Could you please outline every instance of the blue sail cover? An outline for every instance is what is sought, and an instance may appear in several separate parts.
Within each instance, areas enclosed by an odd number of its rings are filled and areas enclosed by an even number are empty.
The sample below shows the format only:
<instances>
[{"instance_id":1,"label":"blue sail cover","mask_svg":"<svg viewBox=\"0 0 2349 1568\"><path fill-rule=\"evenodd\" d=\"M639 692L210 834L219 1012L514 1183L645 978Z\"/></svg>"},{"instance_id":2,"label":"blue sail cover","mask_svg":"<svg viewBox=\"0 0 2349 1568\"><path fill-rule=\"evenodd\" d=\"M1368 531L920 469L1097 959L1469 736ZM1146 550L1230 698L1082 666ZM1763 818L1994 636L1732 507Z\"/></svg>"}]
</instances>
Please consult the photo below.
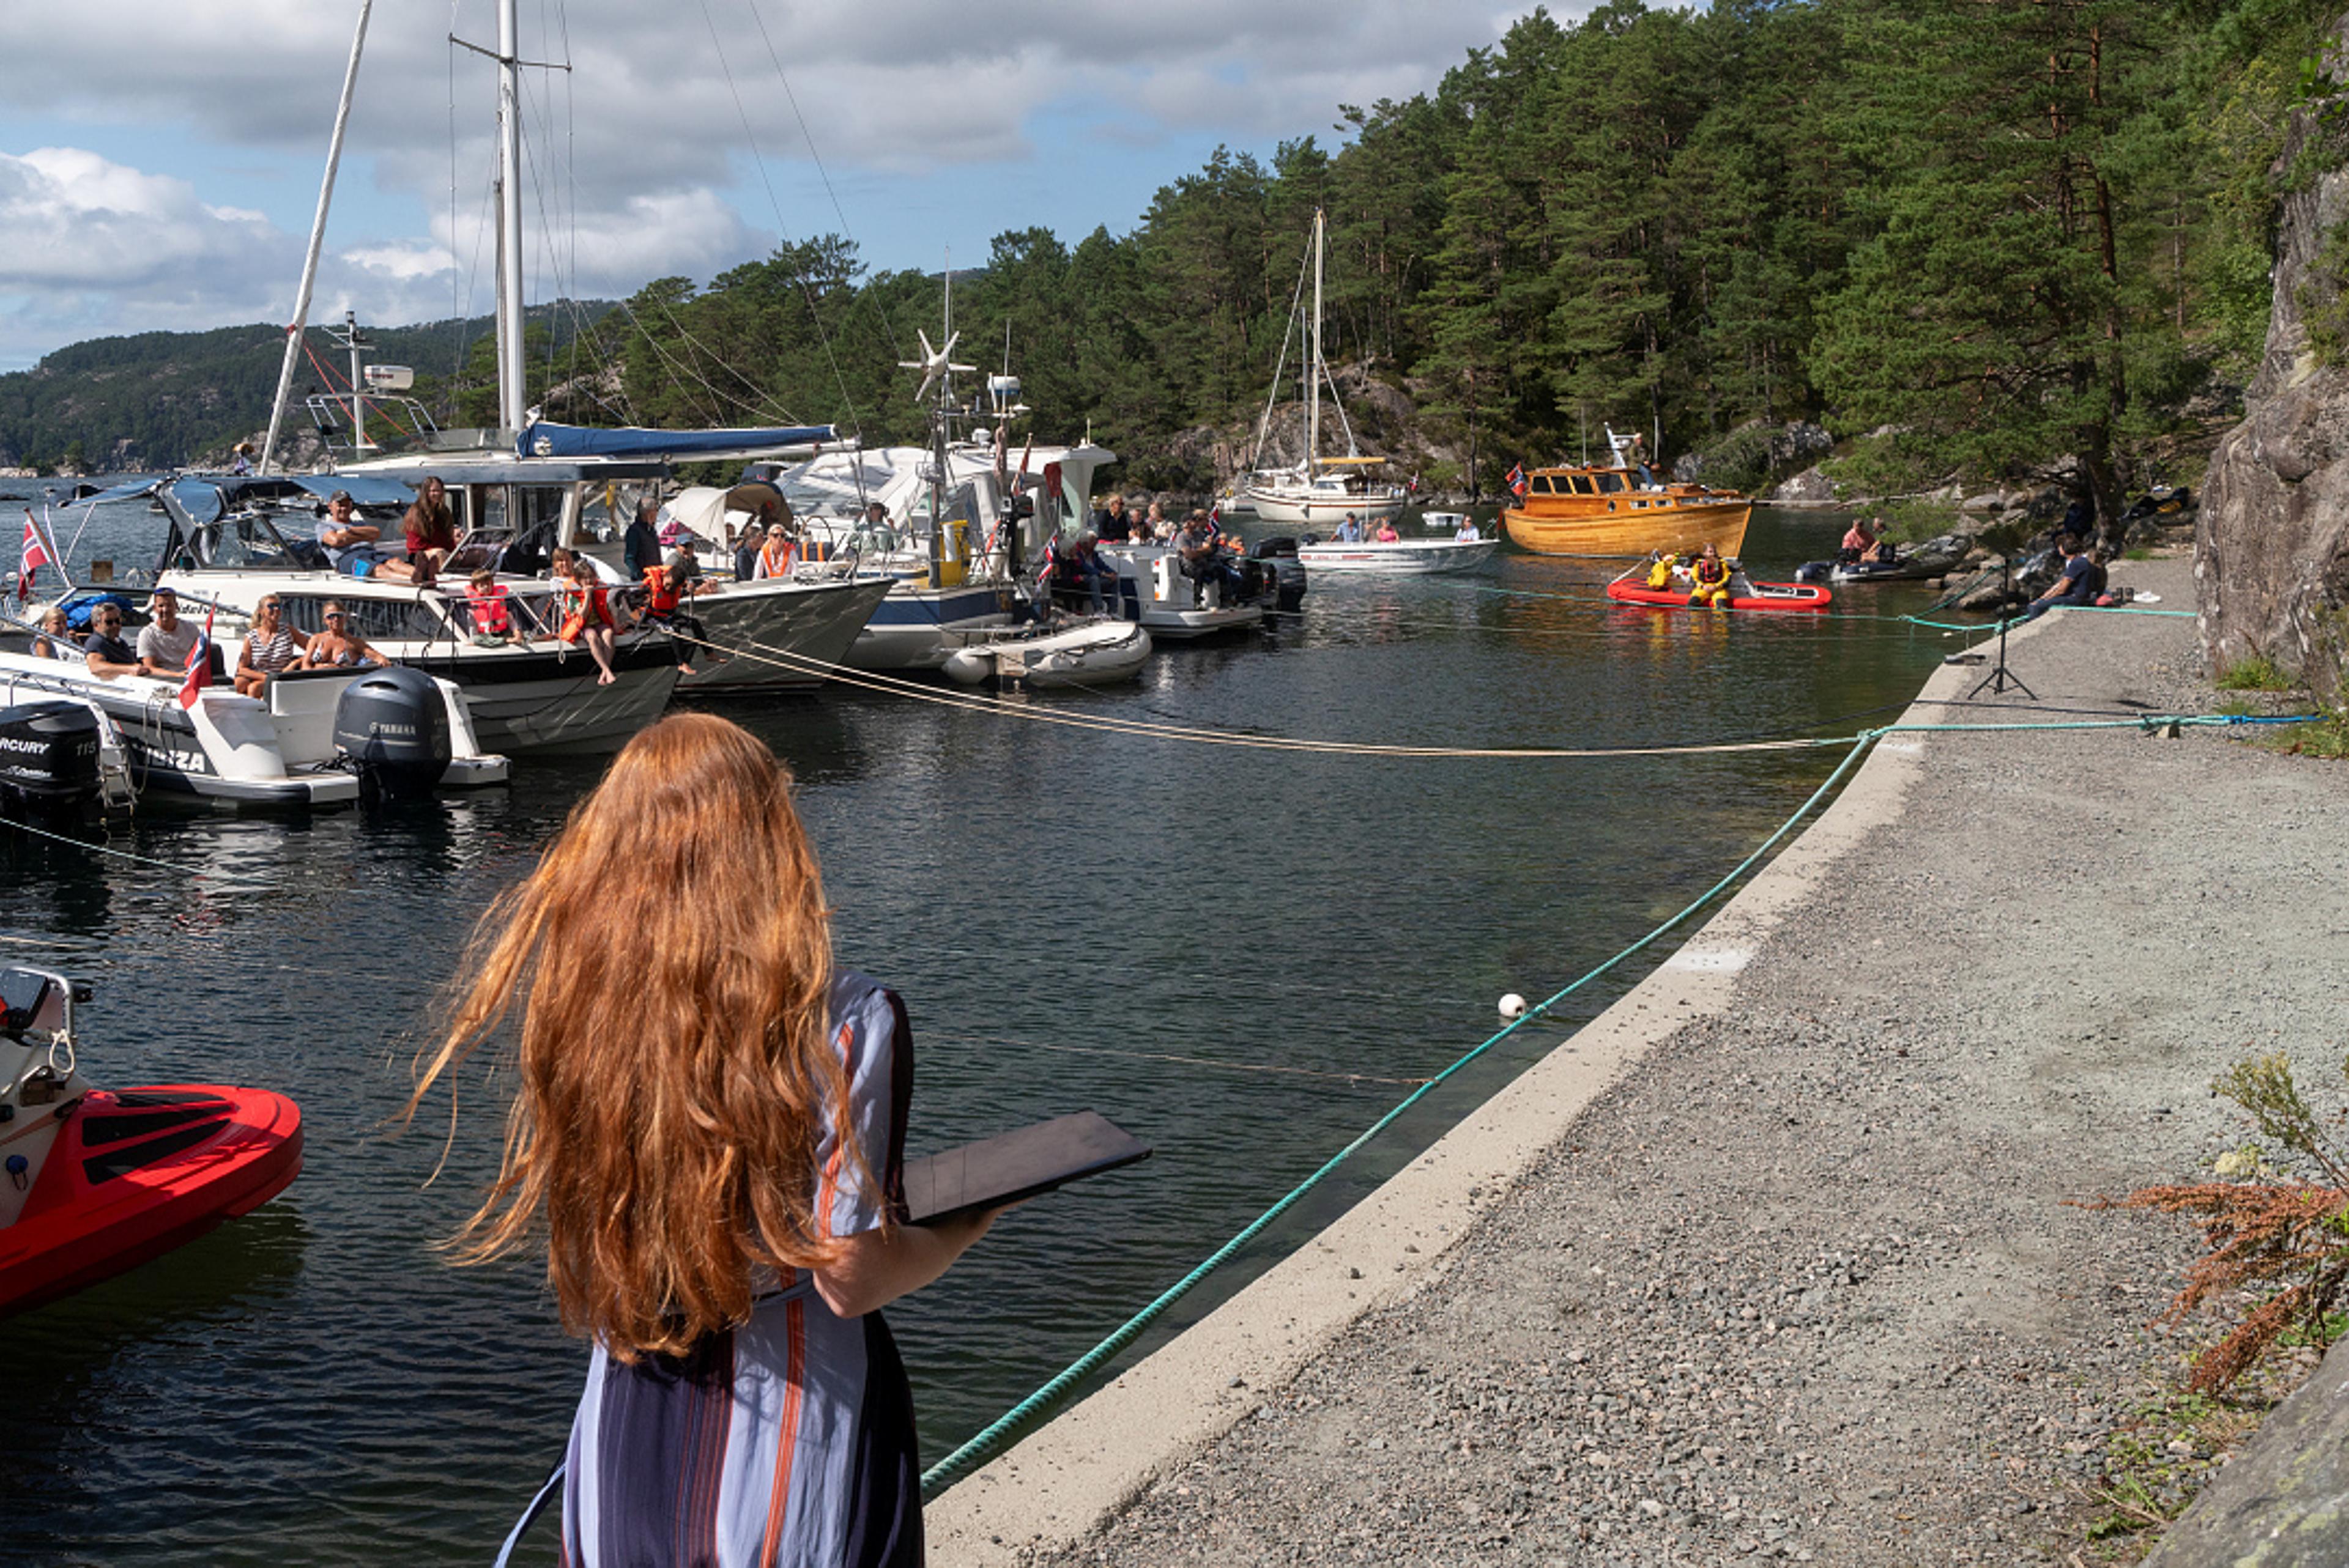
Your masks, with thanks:
<instances>
[{"instance_id":1,"label":"blue sail cover","mask_svg":"<svg viewBox=\"0 0 2349 1568\"><path fill-rule=\"evenodd\" d=\"M542 421L527 426L518 437L517 450L523 457L584 458L588 457L686 459L819 445L837 438L833 426L686 430L627 428L584 428Z\"/></svg>"}]
</instances>

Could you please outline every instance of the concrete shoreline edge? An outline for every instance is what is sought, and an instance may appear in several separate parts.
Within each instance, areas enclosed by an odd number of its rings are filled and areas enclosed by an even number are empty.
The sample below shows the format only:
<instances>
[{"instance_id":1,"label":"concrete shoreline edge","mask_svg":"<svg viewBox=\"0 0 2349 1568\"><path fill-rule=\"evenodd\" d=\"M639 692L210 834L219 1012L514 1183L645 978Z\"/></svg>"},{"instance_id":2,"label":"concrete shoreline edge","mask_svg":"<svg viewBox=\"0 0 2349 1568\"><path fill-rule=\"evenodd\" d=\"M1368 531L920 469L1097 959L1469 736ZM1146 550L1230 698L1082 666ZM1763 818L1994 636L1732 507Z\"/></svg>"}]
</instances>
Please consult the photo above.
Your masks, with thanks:
<instances>
[{"instance_id":1,"label":"concrete shoreline edge","mask_svg":"<svg viewBox=\"0 0 2349 1568\"><path fill-rule=\"evenodd\" d=\"M952 1568L988 1568L1076 1543L1169 1470L1225 1434L1367 1313L1407 1300L1444 1274L1458 1244L1597 1099L1688 1022L1723 1014L1753 951L1870 831L1895 820L1921 765L1922 741L1894 736L1879 741L1822 813L1632 990L1535 1063L1354 1207L1193 1326L947 1491L925 1511L930 1561ZM1927 681L1900 722L1960 696L1982 673L1970 665L1942 665Z\"/></svg>"}]
</instances>

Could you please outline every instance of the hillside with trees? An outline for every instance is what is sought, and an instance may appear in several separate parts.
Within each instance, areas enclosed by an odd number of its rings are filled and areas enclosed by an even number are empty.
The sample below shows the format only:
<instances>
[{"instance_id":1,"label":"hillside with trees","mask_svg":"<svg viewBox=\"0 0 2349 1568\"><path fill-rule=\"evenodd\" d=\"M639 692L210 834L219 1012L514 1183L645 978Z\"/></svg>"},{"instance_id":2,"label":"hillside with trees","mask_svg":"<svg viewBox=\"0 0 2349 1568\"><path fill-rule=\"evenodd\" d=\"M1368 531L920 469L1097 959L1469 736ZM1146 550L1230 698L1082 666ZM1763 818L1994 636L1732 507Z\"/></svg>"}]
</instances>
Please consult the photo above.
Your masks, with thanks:
<instances>
[{"instance_id":1,"label":"hillside with trees","mask_svg":"<svg viewBox=\"0 0 2349 1568\"><path fill-rule=\"evenodd\" d=\"M1511 461L1573 456L1606 424L1656 432L1664 453L1707 453L1710 478L1751 482L1758 446L1740 428L1814 420L1839 438L1841 472L1878 490L2059 475L2111 513L2121 494L2191 459L2239 403L2262 341L2279 154L2292 108L2329 88L2313 62L2328 8L2307 0L1723 0L1691 12L1615 0L1570 26L1537 10L1412 99L1339 108L1340 139L1284 143L1268 160L1225 150L1164 187L1129 233L1009 231L953 295L960 357L994 369L1008 351L1047 439L1091 433L1123 455L1132 483L1200 490L1242 461L1288 324L1314 208L1330 212L1329 355L1377 430L1441 487L1493 489ZM916 437L921 421L897 366L942 311L936 275L865 270L847 238L802 240L709 281L656 279L598 320L550 311L533 360L554 406L574 418L696 425L758 420L832 421L876 441ZM482 349L432 387L454 423L478 422L488 364ZM155 397L122 428L154 444L200 423L200 399ZM77 428L53 414L28 437L14 377L0 379L0 441L24 451ZM252 358L274 366L274 332Z\"/></svg>"},{"instance_id":2,"label":"hillside with trees","mask_svg":"<svg viewBox=\"0 0 2349 1568\"><path fill-rule=\"evenodd\" d=\"M157 332L84 341L50 354L31 370L0 375L0 465L126 470L181 467L265 428L285 342L283 326L255 324L194 333ZM451 415L479 411L494 357L487 316L401 327L363 327L373 361L411 365L429 399ZM529 312L536 386L563 377L577 332L611 306L563 302ZM347 389L348 358L314 325L307 336L312 356L297 368L289 423L302 424L301 398L310 391Z\"/></svg>"}]
</instances>

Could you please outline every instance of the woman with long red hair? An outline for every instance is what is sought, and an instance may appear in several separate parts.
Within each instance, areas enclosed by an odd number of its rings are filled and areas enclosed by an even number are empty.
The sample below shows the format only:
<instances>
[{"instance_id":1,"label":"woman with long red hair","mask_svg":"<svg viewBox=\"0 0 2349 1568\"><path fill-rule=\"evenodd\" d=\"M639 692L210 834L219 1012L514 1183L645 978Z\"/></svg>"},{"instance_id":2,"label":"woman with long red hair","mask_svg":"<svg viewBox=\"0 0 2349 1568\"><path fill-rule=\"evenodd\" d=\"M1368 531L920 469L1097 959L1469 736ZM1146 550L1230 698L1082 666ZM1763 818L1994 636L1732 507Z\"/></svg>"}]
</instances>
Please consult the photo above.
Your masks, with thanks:
<instances>
[{"instance_id":1,"label":"woman with long red hair","mask_svg":"<svg viewBox=\"0 0 2349 1568\"><path fill-rule=\"evenodd\" d=\"M919 1227L904 1222L900 1171L911 1074L909 1029L901 1000L869 977L834 965L817 862L791 803L791 776L760 740L714 715L670 717L634 738L525 880L485 915L464 972L475 977L422 1069L410 1107L518 1014L519 1073L499 1175L456 1241L460 1261L481 1262L545 1240L550 1281L564 1326L595 1346L568 1449L563 1524L568 1564L875 1565L921 1562L919 1480L910 1389L879 1306L936 1278L989 1227L991 1213Z\"/></svg>"}]
</instances>

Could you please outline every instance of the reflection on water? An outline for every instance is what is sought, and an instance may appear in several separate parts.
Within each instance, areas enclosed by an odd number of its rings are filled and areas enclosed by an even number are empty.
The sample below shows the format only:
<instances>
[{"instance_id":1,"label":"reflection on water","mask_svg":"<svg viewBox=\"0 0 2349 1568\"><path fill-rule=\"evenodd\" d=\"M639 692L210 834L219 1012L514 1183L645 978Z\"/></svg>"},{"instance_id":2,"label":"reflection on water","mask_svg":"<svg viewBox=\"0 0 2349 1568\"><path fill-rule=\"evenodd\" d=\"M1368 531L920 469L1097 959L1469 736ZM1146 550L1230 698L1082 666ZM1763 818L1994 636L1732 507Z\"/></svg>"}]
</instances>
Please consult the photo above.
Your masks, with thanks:
<instances>
[{"instance_id":1,"label":"reflection on water","mask_svg":"<svg viewBox=\"0 0 2349 1568\"><path fill-rule=\"evenodd\" d=\"M1283 753L1091 732L862 691L725 707L791 760L838 913L838 951L905 993L917 1034L915 1153L1090 1105L1154 1143L1151 1161L1021 1209L941 1285L892 1312L916 1378L927 1451L942 1454L1151 1299L1408 1090L1489 1034L1499 994L1548 995L1709 886L1818 784L1834 753L1527 761ZM98 984L83 1058L99 1083L246 1080L291 1093L305 1110L307 1168L279 1202L135 1274L14 1323L16 1408L0 1468L13 1507L9 1549L29 1559L272 1564L482 1562L560 1446L583 1364L529 1266L454 1271L435 1253L495 1163L500 1081L396 1139L385 1130L472 920L531 861L600 765L533 761L505 788L371 817L346 810L290 823L149 812L111 842L180 871L0 840L14 957L55 961ZM1906 700L1945 644L1864 613L1916 603L1882 588L1852 616L1713 616L1607 605L1593 565L1507 554L1475 578L1316 583L1304 612L1266 636L1164 653L1137 686L1014 704L1324 740L1480 748L1614 747L1859 727L1852 717ZM1393 1170L1557 1037L1514 1040L1439 1093L1182 1309L1188 1322ZM1747 552L1769 576L1826 550L1842 520L1764 514ZM1637 975L1578 997L1570 1016L1590 1016Z\"/></svg>"}]
</instances>

